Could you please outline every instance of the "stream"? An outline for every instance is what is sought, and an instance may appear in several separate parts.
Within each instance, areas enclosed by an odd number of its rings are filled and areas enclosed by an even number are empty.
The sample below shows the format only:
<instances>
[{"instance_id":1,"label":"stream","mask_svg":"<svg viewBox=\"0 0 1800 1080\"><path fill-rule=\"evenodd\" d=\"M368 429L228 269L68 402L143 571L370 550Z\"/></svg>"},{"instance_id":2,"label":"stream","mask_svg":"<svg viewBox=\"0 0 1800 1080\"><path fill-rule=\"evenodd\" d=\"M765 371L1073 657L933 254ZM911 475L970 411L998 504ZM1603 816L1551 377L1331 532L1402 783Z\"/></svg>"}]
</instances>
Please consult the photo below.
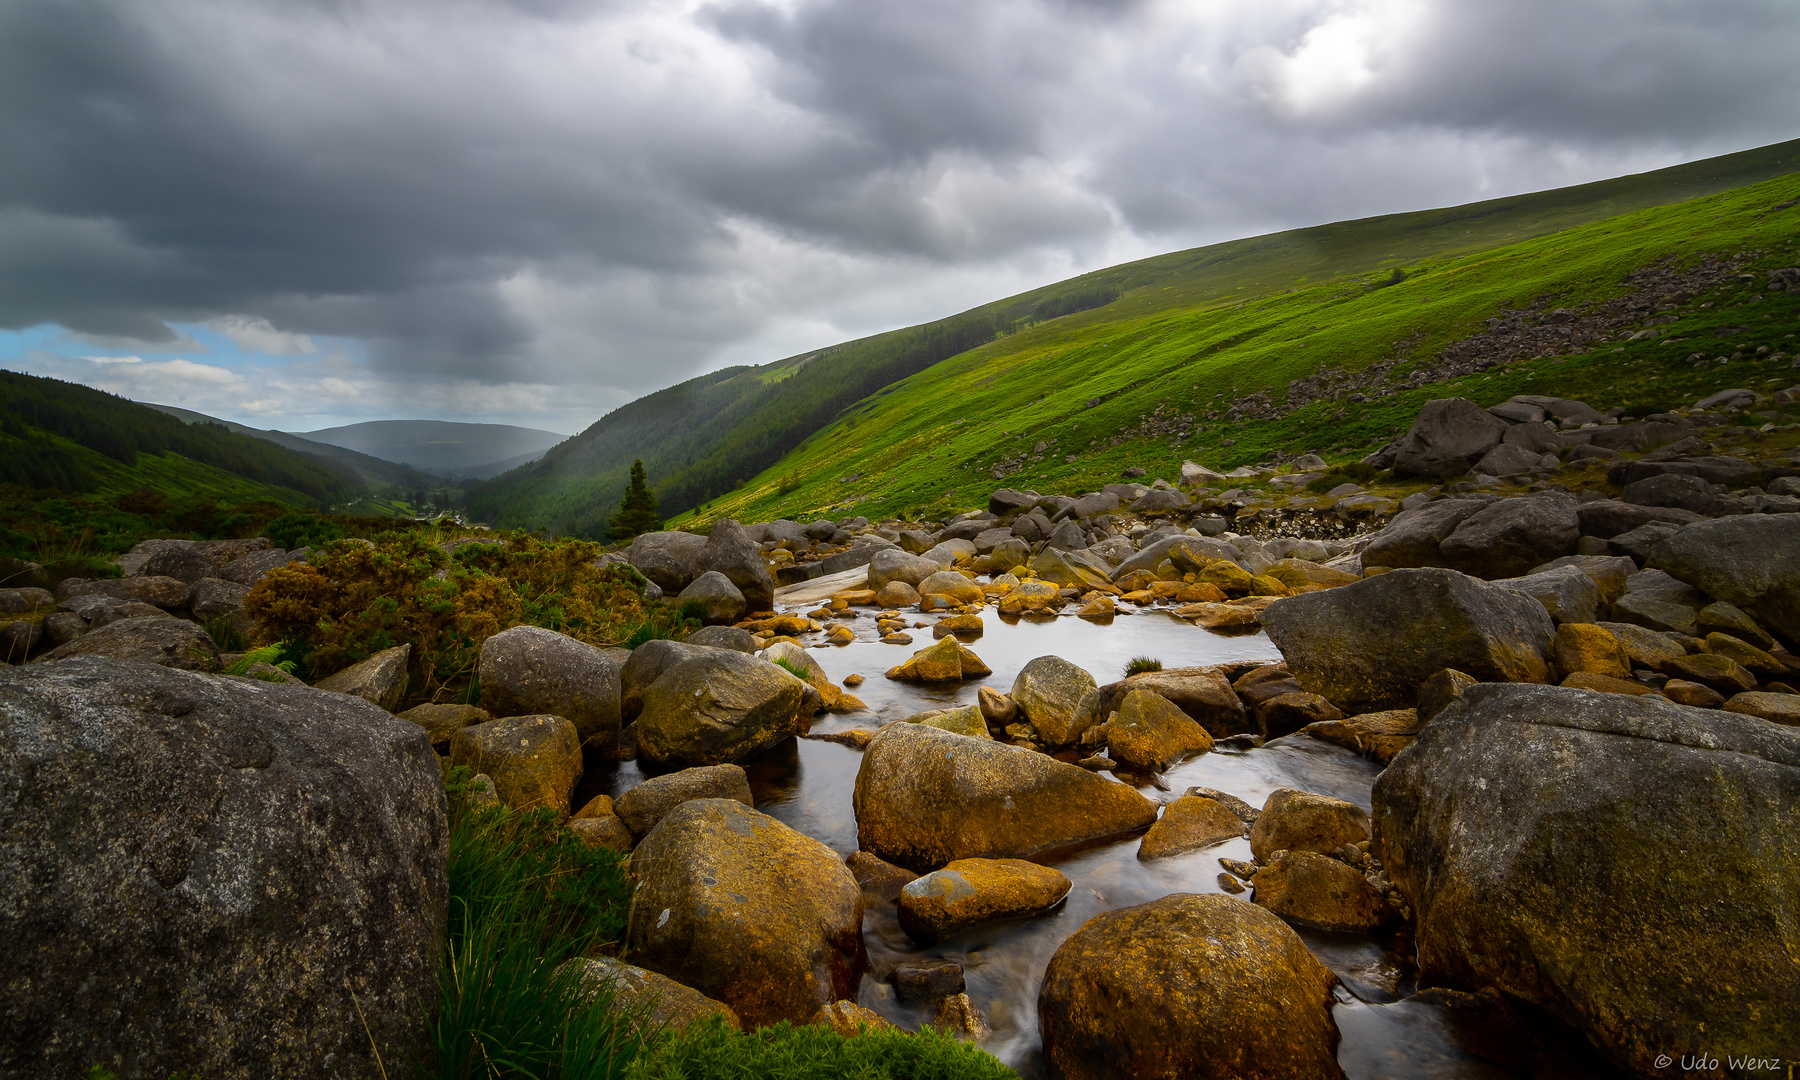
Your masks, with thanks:
<instances>
[{"instance_id":1,"label":"stream","mask_svg":"<svg viewBox=\"0 0 1800 1080\"><path fill-rule=\"evenodd\" d=\"M873 971L861 984L858 1001L892 1022L913 1030L933 1021L931 1006L902 1004L881 976L898 962L927 958L953 959L964 967L967 993L993 1031L981 1045L1029 1080L1044 1077L1036 1006L1038 985L1054 951L1091 916L1179 892L1219 893L1220 858L1251 860L1247 837L1148 864L1137 859L1138 837L1084 849L1054 863L1073 883L1067 901L1047 914L980 927L928 948L917 947L901 930L892 906L871 904L865 916L864 935ZM1537 1017L1522 1038L1518 1029L1496 1031L1467 1012L1400 1000L1417 990L1406 931L1373 936L1298 931L1311 950L1341 980L1334 1016L1342 1034L1338 1059L1349 1080L1422 1077L1462 1080L1620 1076L1560 1025ZM843 613L860 640L841 647L815 646L808 650L836 683L856 672L868 680L851 691L868 705L868 711L819 717L814 734L870 729L927 709L974 703L982 683L1007 693L1018 670L1035 657L1053 653L1086 668L1101 685L1117 680L1132 657L1150 655L1169 668L1280 658L1261 632L1228 636L1204 630L1157 609L1125 612L1100 625L1069 616L1002 619L989 607L982 637L963 639L995 672L989 677L941 687L890 681L882 673L933 641L929 627L912 631L912 646L880 645L871 613ZM1353 752L1297 734L1250 750L1219 749L1176 765L1166 775L1167 791L1145 783L1139 791L1164 804L1198 784L1228 792L1259 808L1277 788L1288 787L1344 799L1368 809L1378 765ZM745 763L757 809L847 855L858 847L852 796L862 754L836 742L793 738ZM635 761L589 769L576 803L597 794L619 795L652 774ZM931 620L909 611L911 623Z\"/></svg>"}]
</instances>

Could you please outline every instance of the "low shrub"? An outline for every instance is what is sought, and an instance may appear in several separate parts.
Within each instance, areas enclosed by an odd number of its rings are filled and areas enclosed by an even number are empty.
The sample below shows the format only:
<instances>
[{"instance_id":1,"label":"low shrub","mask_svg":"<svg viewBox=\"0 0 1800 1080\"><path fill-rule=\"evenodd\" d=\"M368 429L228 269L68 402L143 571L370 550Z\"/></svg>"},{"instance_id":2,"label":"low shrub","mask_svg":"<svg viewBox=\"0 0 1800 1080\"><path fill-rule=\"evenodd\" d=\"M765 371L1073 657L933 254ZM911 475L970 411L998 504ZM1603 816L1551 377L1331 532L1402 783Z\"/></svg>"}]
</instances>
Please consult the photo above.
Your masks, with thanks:
<instances>
[{"instance_id":1,"label":"low shrub","mask_svg":"<svg viewBox=\"0 0 1800 1080\"><path fill-rule=\"evenodd\" d=\"M777 1077L787 1080L983 1080L1016 1077L1015 1073L988 1053L929 1028L915 1035L895 1029L873 1030L848 1039L828 1028L816 1026L794 1027L784 1022L750 1032L737 1032L715 1016L665 1037L652 1052L641 1056L625 1074L631 1080L742 1080L746 1078Z\"/></svg>"}]
</instances>

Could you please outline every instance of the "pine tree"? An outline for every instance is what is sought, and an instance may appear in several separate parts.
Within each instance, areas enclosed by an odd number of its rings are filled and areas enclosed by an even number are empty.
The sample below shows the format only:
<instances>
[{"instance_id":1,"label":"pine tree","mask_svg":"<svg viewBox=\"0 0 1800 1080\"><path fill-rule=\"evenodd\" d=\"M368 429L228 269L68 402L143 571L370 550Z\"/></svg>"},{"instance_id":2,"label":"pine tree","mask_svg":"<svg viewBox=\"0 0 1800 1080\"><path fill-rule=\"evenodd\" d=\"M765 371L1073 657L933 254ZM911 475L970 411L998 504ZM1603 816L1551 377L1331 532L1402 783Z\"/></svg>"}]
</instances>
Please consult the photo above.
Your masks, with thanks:
<instances>
[{"instance_id":1,"label":"pine tree","mask_svg":"<svg viewBox=\"0 0 1800 1080\"><path fill-rule=\"evenodd\" d=\"M646 474L642 461L638 459L633 462L627 491L621 501L618 512L608 520L608 537L615 542L628 540L640 534L661 530L662 524L657 512L657 501L648 488Z\"/></svg>"}]
</instances>

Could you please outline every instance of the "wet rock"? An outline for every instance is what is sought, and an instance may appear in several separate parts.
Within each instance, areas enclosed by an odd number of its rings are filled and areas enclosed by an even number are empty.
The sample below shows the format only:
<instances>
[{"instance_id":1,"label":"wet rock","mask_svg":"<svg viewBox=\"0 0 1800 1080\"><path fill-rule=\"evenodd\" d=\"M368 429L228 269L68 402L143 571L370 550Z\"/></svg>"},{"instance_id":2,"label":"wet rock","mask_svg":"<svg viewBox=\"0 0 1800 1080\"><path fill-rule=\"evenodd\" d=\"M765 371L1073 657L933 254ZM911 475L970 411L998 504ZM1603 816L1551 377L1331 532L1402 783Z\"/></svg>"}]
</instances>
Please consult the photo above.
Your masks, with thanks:
<instances>
[{"instance_id":1,"label":"wet rock","mask_svg":"<svg viewBox=\"0 0 1800 1080\"><path fill-rule=\"evenodd\" d=\"M571 796L583 770L581 747L574 726L565 718L548 715L508 717L462 728L451 736L448 760L451 766L464 766L490 777L499 800L516 811L547 807L562 815L569 813Z\"/></svg>"},{"instance_id":2,"label":"wet rock","mask_svg":"<svg viewBox=\"0 0 1800 1080\"><path fill-rule=\"evenodd\" d=\"M0 672L0 805L7 807L8 826L0 839L0 905L7 913L7 976L0 984L0 1059L11 1076L78 1076L118 1051L143 1075L332 1077L378 1075L374 1046L386 1061L403 1062L429 1053L425 1017L435 1009L446 891L446 811L438 762L421 732L362 701L300 687L211 677L138 663L90 657Z\"/></svg>"},{"instance_id":3,"label":"wet rock","mask_svg":"<svg viewBox=\"0 0 1800 1080\"><path fill-rule=\"evenodd\" d=\"M1352 712L1411 706L1416 702L1420 685L1435 672L1450 667L1485 681L1547 681L1554 626L1548 614L1538 601L1454 571L1441 569L1402 569L1385 573L1350 586L1277 600L1262 613L1263 625L1302 687Z\"/></svg>"},{"instance_id":4,"label":"wet rock","mask_svg":"<svg viewBox=\"0 0 1800 1080\"><path fill-rule=\"evenodd\" d=\"M1800 647L1800 514L1755 514L1695 523L1670 536L1653 548L1648 565L1666 571L1716 600L1728 601L1751 616L1791 647Z\"/></svg>"},{"instance_id":5,"label":"wet rock","mask_svg":"<svg viewBox=\"0 0 1800 1080\"><path fill-rule=\"evenodd\" d=\"M818 700L810 685L770 662L726 650L711 650L708 654L684 660L668 669L644 693L644 707L636 724L641 755L652 762L711 764L743 760L803 730L811 720L807 700Z\"/></svg>"},{"instance_id":6,"label":"wet rock","mask_svg":"<svg viewBox=\"0 0 1800 1080\"><path fill-rule=\"evenodd\" d=\"M1139 689L1155 693L1173 703L1208 732L1215 740L1250 730L1251 724L1242 702L1221 670L1213 667L1167 669L1139 674L1107 686L1108 700L1106 711L1116 711L1129 691Z\"/></svg>"},{"instance_id":7,"label":"wet rock","mask_svg":"<svg viewBox=\"0 0 1800 1080\"><path fill-rule=\"evenodd\" d=\"M1625 647L1613 633L1601 626L1590 623L1566 623L1558 627L1553 645L1554 665L1558 675L1565 677L1576 672L1585 672L1621 679L1630 677L1631 658Z\"/></svg>"},{"instance_id":8,"label":"wet rock","mask_svg":"<svg viewBox=\"0 0 1800 1080\"><path fill-rule=\"evenodd\" d=\"M845 857L846 865L864 893L866 904L896 904L902 887L919 876L914 872L891 864L865 851L856 851Z\"/></svg>"},{"instance_id":9,"label":"wet rock","mask_svg":"<svg viewBox=\"0 0 1800 1080\"><path fill-rule=\"evenodd\" d=\"M390 712L398 707L406 688L411 645L407 643L383 651L315 683L317 689L339 692L362 698ZM493 700L484 682L484 700Z\"/></svg>"},{"instance_id":10,"label":"wet rock","mask_svg":"<svg viewBox=\"0 0 1800 1080\"><path fill-rule=\"evenodd\" d=\"M961 858L1025 858L1145 828L1156 819L1156 805L1131 788L1030 750L991 741L976 740L918 725L903 724L887 727L870 742L858 772L854 800L861 848L890 862L924 872Z\"/></svg>"},{"instance_id":11,"label":"wet rock","mask_svg":"<svg viewBox=\"0 0 1800 1080\"><path fill-rule=\"evenodd\" d=\"M1293 733L1312 724L1343 719L1344 713L1326 699L1316 694L1300 691L1275 696L1262 702L1253 710L1258 732L1264 739L1273 739Z\"/></svg>"},{"instance_id":12,"label":"wet rock","mask_svg":"<svg viewBox=\"0 0 1800 1080\"><path fill-rule=\"evenodd\" d=\"M632 862L638 877L626 939L626 960L670 977L728 1006L748 1026L807 1021L835 1001L854 997L865 961L862 940L863 894L847 868L825 845L731 799L703 799L682 803L667 813L634 852Z\"/></svg>"},{"instance_id":13,"label":"wet rock","mask_svg":"<svg viewBox=\"0 0 1800 1080\"><path fill-rule=\"evenodd\" d=\"M965 981L962 966L954 961L942 959L921 959L901 962L894 967L890 979L901 1002L909 1004L927 1004L964 991Z\"/></svg>"},{"instance_id":14,"label":"wet rock","mask_svg":"<svg viewBox=\"0 0 1800 1080\"><path fill-rule=\"evenodd\" d=\"M422 704L399 714L399 718L419 726L425 730L434 747L446 751L451 737L462 728L489 721L492 717L487 711L471 705L455 704Z\"/></svg>"},{"instance_id":15,"label":"wet rock","mask_svg":"<svg viewBox=\"0 0 1800 1080\"><path fill-rule=\"evenodd\" d=\"M1061 608L1064 602L1059 589L1055 585L1038 581L1024 581L1010 590L999 602L999 611L1003 614L1013 614L1054 612Z\"/></svg>"},{"instance_id":16,"label":"wet rock","mask_svg":"<svg viewBox=\"0 0 1800 1080\"><path fill-rule=\"evenodd\" d=\"M1327 796L1282 787L1269 796L1250 833L1252 853L1258 862L1265 862L1274 852L1283 850L1325 853L1370 838L1368 814L1354 804Z\"/></svg>"},{"instance_id":17,"label":"wet rock","mask_svg":"<svg viewBox=\"0 0 1800 1080\"><path fill-rule=\"evenodd\" d=\"M1767 943L1780 938L1800 897L1800 834L1792 823L1800 795L1800 732L1725 713L1690 709L1663 701L1534 686L1481 685L1425 728L1414 747L1380 775L1373 792L1379 859L1416 915L1420 980L1477 989L1485 987L1567 1019L1626 1071L1651 1076L1658 1055L1781 1057L1800 1031L1800 969Z\"/></svg>"},{"instance_id":18,"label":"wet rock","mask_svg":"<svg viewBox=\"0 0 1800 1080\"><path fill-rule=\"evenodd\" d=\"M699 556L707 543L708 537L678 531L667 531L642 534L634 538L625 553L626 561L668 595L676 595L703 571L699 566Z\"/></svg>"},{"instance_id":19,"label":"wet rock","mask_svg":"<svg viewBox=\"0 0 1800 1080\"><path fill-rule=\"evenodd\" d=\"M710 624L732 623L742 618L747 610L746 597L727 576L714 569L701 574L682 590L675 599L676 607L684 607L691 603L700 606L703 621Z\"/></svg>"},{"instance_id":20,"label":"wet rock","mask_svg":"<svg viewBox=\"0 0 1800 1080\"><path fill-rule=\"evenodd\" d=\"M1176 800L1164 807L1162 815L1146 834L1140 843L1137 858L1148 861L1171 857L1244 836L1247 832L1245 823L1231 808L1214 799L1190 794Z\"/></svg>"},{"instance_id":21,"label":"wet rock","mask_svg":"<svg viewBox=\"0 0 1800 1080\"><path fill-rule=\"evenodd\" d=\"M980 686L978 690L978 703L984 718L990 725L1001 726L1014 721L1017 715L1017 705L1009 696L986 686Z\"/></svg>"},{"instance_id":22,"label":"wet rock","mask_svg":"<svg viewBox=\"0 0 1800 1080\"><path fill-rule=\"evenodd\" d=\"M930 711L905 718L905 722L916 723L976 739L990 739L988 725L978 705L968 705L956 708Z\"/></svg>"},{"instance_id":23,"label":"wet rock","mask_svg":"<svg viewBox=\"0 0 1800 1080\"><path fill-rule=\"evenodd\" d=\"M1135 688L1126 692L1117 712L1095 730L1107 745L1109 757L1141 770L1162 772L1189 756L1209 752L1214 744L1211 735L1177 706L1153 691Z\"/></svg>"},{"instance_id":24,"label":"wet rock","mask_svg":"<svg viewBox=\"0 0 1800 1080\"><path fill-rule=\"evenodd\" d=\"M1407 435L1401 440L1392 467L1394 475L1439 478L1459 477L1502 441L1507 428L1505 422L1489 414L1474 402L1461 398L1430 400L1420 411Z\"/></svg>"},{"instance_id":25,"label":"wet rock","mask_svg":"<svg viewBox=\"0 0 1800 1080\"><path fill-rule=\"evenodd\" d=\"M90 630L85 634L38 657L36 664L85 656L108 657L191 671L210 672L219 670L219 650L205 630L195 624L161 615L122 619Z\"/></svg>"},{"instance_id":26,"label":"wet rock","mask_svg":"<svg viewBox=\"0 0 1800 1080\"><path fill-rule=\"evenodd\" d=\"M1253 877L1253 902L1292 923L1330 932L1369 933L1394 920L1395 912L1359 872L1340 861L1312 851L1277 851Z\"/></svg>"},{"instance_id":27,"label":"wet rock","mask_svg":"<svg viewBox=\"0 0 1800 1080\"><path fill-rule=\"evenodd\" d=\"M1037 998L1045 1067L1052 1080L1130 1080L1176 1076L1198 1080L1340 1080L1336 1059L1337 1029L1331 1015L1333 978L1292 929L1272 914L1240 900L1218 895L1174 894L1148 903L1098 914L1060 946L1049 963Z\"/></svg>"},{"instance_id":28,"label":"wet rock","mask_svg":"<svg viewBox=\"0 0 1800 1080\"><path fill-rule=\"evenodd\" d=\"M975 654L954 637L946 637L931 646L916 652L908 660L885 673L887 678L901 681L946 682L978 677L992 672Z\"/></svg>"},{"instance_id":29,"label":"wet rock","mask_svg":"<svg viewBox=\"0 0 1800 1080\"><path fill-rule=\"evenodd\" d=\"M491 636L482 644L478 669L484 706L497 717L545 713L564 717L574 725L581 742L605 754L616 750L621 722L621 682L618 666L604 651L570 637L543 628L521 625Z\"/></svg>"},{"instance_id":30,"label":"wet rock","mask_svg":"<svg viewBox=\"0 0 1800 1080\"><path fill-rule=\"evenodd\" d=\"M901 890L897 908L900 925L910 937L922 944L931 944L985 923L1039 914L1060 903L1070 890L1070 880L1058 870L1019 859L960 859L912 881Z\"/></svg>"},{"instance_id":31,"label":"wet rock","mask_svg":"<svg viewBox=\"0 0 1800 1080\"><path fill-rule=\"evenodd\" d=\"M920 599L920 594L912 585L900 580L892 580L883 585L877 593L875 600L877 606L884 609L898 609L916 605Z\"/></svg>"},{"instance_id":32,"label":"wet rock","mask_svg":"<svg viewBox=\"0 0 1800 1080\"><path fill-rule=\"evenodd\" d=\"M1038 657L1028 662L1016 676L1010 695L1025 719L1035 727L1047 746L1058 748L1075 744L1085 730L1100 718L1080 708L1082 698L1097 687L1094 678L1083 668L1054 655Z\"/></svg>"},{"instance_id":33,"label":"wet rock","mask_svg":"<svg viewBox=\"0 0 1800 1080\"><path fill-rule=\"evenodd\" d=\"M592 988L609 987L619 1008L624 1011L642 1009L646 1024L651 1028L678 1031L697 1021L717 1015L734 1030L742 1025L730 1007L659 973L609 957L594 957L567 961L580 967L582 983Z\"/></svg>"},{"instance_id":34,"label":"wet rock","mask_svg":"<svg viewBox=\"0 0 1800 1080\"><path fill-rule=\"evenodd\" d=\"M1422 723L1420 711L1416 709L1400 709L1361 714L1336 720L1320 720L1301 729L1302 733L1361 753L1385 765L1412 743Z\"/></svg>"},{"instance_id":35,"label":"wet rock","mask_svg":"<svg viewBox=\"0 0 1800 1080\"><path fill-rule=\"evenodd\" d=\"M1438 546L1445 565L1488 579L1518 577L1549 560L1574 553L1580 533L1575 498L1563 492L1549 491L1518 498L1498 499L1462 521Z\"/></svg>"},{"instance_id":36,"label":"wet rock","mask_svg":"<svg viewBox=\"0 0 1800 1080\"><path fill-rule=\"evenodd\" d=\"M979 585L963 574L953 571L938 571L922 580L917 587L921 598L936 596L947 598L956 604L978 604L984 602L984 595Z\"/></svg>"}]
</instances>

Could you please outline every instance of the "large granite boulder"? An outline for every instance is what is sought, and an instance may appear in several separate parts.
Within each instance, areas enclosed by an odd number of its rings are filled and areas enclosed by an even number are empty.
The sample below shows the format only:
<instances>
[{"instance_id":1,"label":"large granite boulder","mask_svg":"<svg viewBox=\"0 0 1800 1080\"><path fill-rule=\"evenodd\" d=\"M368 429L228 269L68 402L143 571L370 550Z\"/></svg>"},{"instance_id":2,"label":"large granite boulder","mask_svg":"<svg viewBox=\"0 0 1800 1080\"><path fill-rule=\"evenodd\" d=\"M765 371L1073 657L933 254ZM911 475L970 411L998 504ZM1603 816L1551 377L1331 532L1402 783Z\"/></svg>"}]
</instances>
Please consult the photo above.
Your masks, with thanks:
<instances>
[{"instance_id":1,"label":"large granite boulder","mask_svg":"<svg viewBox=\"0 0 1800 1080\"><path fill-rule=\"evenodd\" d=\"M1096 914L1056 950L1045 973L1037 1002L1046 1071L1051 1080L1131 1080L1172 1077L1188 1080L1342 1080L1336 1057L1338 1031L1332 1016L1334 978L1280 918L1248 903L1224 896L1176 893L1145 904Z\"/></svg>"},{"instance_id":2,"label":"large granite boulder","mask_svg":"<svg viewBox=\"0 0 1800 1080\"><path fill-rule=\"evenodd\" d=\"M1420 411L1407 435L1401 440L1392 468L1396 475L1441 478L1459 477L1501 442L1508 425L1467 398L1449 398L1429 401Z\"/></svg>"},{"instance_id":3,"label":"large granite boulder","mask_svg":"<svg viewBox=\"0 0 1800 1080\"><path fill-rule=\"evenodd\" d=\"M677 595L674 602L679 609L691 603L700 606L703 621L709 624L728 624L740 620L747 610L745 596L729 578L714 569L700 575Z\"/></svg>"},{"instance_id":4,"label":"large granite boulder","mask_svg":"<svg viewBox=\"0 0 1800 1080\"><path fill-rule=\"evenodd\" d=\"M193 671L210 672L219 670L219 650L206 631L196 624L161 615L145 615L106 623L38 657L34 663L57 661L85 656L101 656Z\"/></svg>"},{"instance_id":5,"label":"large granite boulder","mask_svg":"<svg viewBox=\"0 0 1800 1080\"><path fill-rule=\"evenodd\" d=\"M1488 987L1570 1021L1624 1069L1656 1076L1669 1056L1790 1058L1800 1042L1800 970L1788 948L1800 899L1800 731L1717 711L1693 709L1656 699L1549 687L1478 685L1436 717L1378 779L1372 798L1382 864L1416 913L1421 978L1473 989Z\"/></svg>"},{"instance_id":6,"label":"large granite boulder","mask_svg":"<svg viewBox=\"0 0 1800 1080\"><path fill-rule=\"evenodd\" d=\"M1449 569L1397 569L1344 587L1276 600L1262 613L1262 624L1301 686L1351 713L1409 707L1416 703L1419 686L1434 673L1450 667L1484 681L1545 682L1549 677L1554 624L1539 601Z\"/></svg>"},{"instance_id":7,"label":"large granite boulder","mask_svg":"<svg viewBox=\"0 0 1800 1080\"><path fill-rule=\"evenodd\" d=\"M1538 600L1556 623L1591 623L1599 616L1600 586L1591 576L1579 568L1565 565L1519 577L1500 579L1492 583Z\"/></svg>"},{"instance_id":8,"label":"large granite boulder","mask_svg":"<svg viewBox=\"0 0 1800 1080\"><path fill-rule=\"evenodd\" d=\"M1714 598L1740 607L1792 648L1800 648L1800 514L1738 516L1690 524L1653 547L1648 565L1663 570Z\"/></svg>"},{"instance_id":9,"label":"large granite boulder","mask_svg":"<svg viewBox=\"0 0 1800 1080\"><path fill-rule=\"evenodd\" d=\"M1211 751L1214 741L1209 732L1166 698L1150 690L1134 688L1125 694L1117 713L1095 729L1108 746L1108 756L1121 763L1142 770L1161 772L1188 756Z\"/></svg>"},{"instance_id":10,"label":"large granite boulder","mask_svg":"<svg viewBox=\"0 0 1800 1080\"><path fill-rule=\"evenodd\" d=\"M1471 499L1448 499L1427 503L1401 512L1376 534L1361 554L1363 567L1409 568L1444 565L1438 546L1465 520L1484 508L1485 502Z\"/></svg>"},{"instance_id":11,"label":"large granite boulder","mask_svg":"<svg viewBox=\"0 0 1800 1080\"><path fill-rule=\"evenodd\" d=\"M1461 522L1438 546L1444 565L1487 579L1523 576L1546 561L1574 553L1580 534L1576 498L1564 492L1549 491L1523 497L1496 500Z\"/></svg>"},{"instance_id":12,"label":"large granite boulder","mask_svg":"<svg viewBox=\"0 0 1800 1080\"><path fill-rule=\"evenodd\" d=\"M1346 801L1318 794L1283 788L1271 793L1251 829L1250 839L1253 858L1264 862L1277 851L1285 850L1327 853L1345 845L1370 839L1369 816L1359 807Z\"/></svg>"},{"instance_id":13,"label":"large granite boulder","mask_svg":"<svg viewBox=\"0 0 1800 1080\"><path fill-rule=\"evenodd\" d=\"M695 563L697 575L712 571L720 572L739 590L749 611L758 612L773 610L775 582L756 543L745 534L743 527L728 517L714 523L705 543L696 556Z\"/></svg>"},{"instance_id":14,"label":"large granite boulder","mask_svg":"<svg viewBox=\"0 0 1800 1080\"><path fill-rule=\"evenodd\" d=\"M928 577L939 572L941 568L937 562L896 549L888 549L877 553L868 563L868 589L879 591L890 582L899 581L915 588Z\"/></svg>"},{"instance_id":15,"label":"large granite boulder","mask_svg":"<svg viewBox=\"0 0 1800 1080\"><path fill-rule=\"evenodd\" d=\"M838 999L853 999L866 961L862 935L863 895L853 875L829 847L731 799L703 799L682 803L668 813L634 851L632 863L638 879L626 935L627 961L667 976L731 1008L747 1027L786 1022L805 1023Z\"/></svg>"},{"instance_id":16,"label":"large granite boulder","mask_svg":"<svg viewBox=\"0 0 1800 1080\"><path fill-rule=\"evenodd\" d=\"M697 799L731 799L753 808L753 799L746 772L735 763L689 768L649 779L619 796L614 802L614 811L634 835L641 838L649 833L670 810L683 803Z\"/></svg>"},{"instance_id":17,"label":"large granite boulder","mask_svg":"<svg viewBox=\"0 0 1800 1080\"><path fill-rule=\"evenodd\" d=\"M491 636L481 644L478 669L483 705L495 717L549 713L569 719L582 743L604 754L616 749L621 722L621 683L619 667L604 650L544 628L521 624Z\"/></svg>"},{"instance_id":18,"label":"large granite boulder","mask_svg":"<svg viewBox=\"0 0 1800 1080\"><path fill-rule=\"evenodd\" d=\"M1034 751L987 740L978 740L918 724L897 724L884 729L868 744L858 773L853 800L861 848L891 863L924 872L964 858L1027 858L1143 829L1156 820L1157 806L1134 789Z\"/></svg>"},{"instance_id":19,"label":"large granite boulder","mask_svg":"<svg viewBox=\"0 0 1800 1080\"><path fill-rule=\"evenodd\" d=\"M391 713L398 707L406 688L411 645L407 643L381 651L366 659L317 682L314 687L363 698Z\"/></svg>"},{"instance_id":20,"label":"large granite boulder","mask_svg":"<svg viewBox=\"0 0 1800 1080\"><path fill-rule=\"evenodd\" d=\"M634 539L625 553L625 560L668 595L676 595L700 573L699 556L708 541L707 537L681 531L666 531L641 534Z\"/></svg>"},{"instance_id":21,"label":"large granite boulder","mask_svg":"<svg viewBox=\"0 0 1800 1080\"><path fill-rule=\"evenodd\" d=\"M644 693L644 706L636 724L640 754L650 761L700 765L742 761L806 729L811 717L808 701L818 699L807 683L776 665L760 658L726 650L708 650L708 654L685 660L668 669Z\"/></svg>"},{"instance_id":22,"label":"large granite boulder","mask_svg":"<svg viewBox=\"0 0 1800 1080\"><path fill-rule=\"evenodd\" d=\"M426 1017L438 1008L437 974L446 901L446 810L438 762L424 731L360 700L297 686L212 677L134 662L88 657L0 673L0 910L5 912L6 966L0 977L0 1071L17 1076L82 1076L95 1062L123 1063L122 1074L162 1078L176 1072L232 1080L273 1076L319 1078L379 1075L376 1053L391 1064L427 1056Z\"/></svg>"},{"instance_id":23,"label":"large granite boulder","mask_svg":"<svg viewBox=\"0 0 1800 1080\"><path fill-rule=\"evenodd\" d=\"M1107 698L1101 714L1118 711L1131 690L1141 690L1153 693L1173 703L1216 739L1253 730L1243 701L1219 667L1195 667L1166 669L1134 675L1104 688Z\"/></svg>"},{"instance_id":24,"label":"large granite boulder","mask_svg":"<svg viewBox=\"0 0 1800 1080\"><path fill-rule=\"evenodd\" d=\"M644 693L664 672L683 661L708 654L706 650L718 647L689 642L680 642L664 639L652 639L632 649L629 657L620 668L621 698L621 713L623 718L635 718L642 710Z\"/></svg>"},{"instance_id":25,"label":"large granite boulder","mask_svg":"<svg viewBox=\"0 0 1800 1080\"><path fill-rule=\"evenodd\" d=\"M1054 655L1036 657L1021 668L1011 689L1010 696L1024 716L1035 728L1047 747L1058 748L1075 744L1086 729L1100 718L1081 708L1082 698L1097 688L1094 678L1087 670Z\"/></svg>"}]
</instances>

